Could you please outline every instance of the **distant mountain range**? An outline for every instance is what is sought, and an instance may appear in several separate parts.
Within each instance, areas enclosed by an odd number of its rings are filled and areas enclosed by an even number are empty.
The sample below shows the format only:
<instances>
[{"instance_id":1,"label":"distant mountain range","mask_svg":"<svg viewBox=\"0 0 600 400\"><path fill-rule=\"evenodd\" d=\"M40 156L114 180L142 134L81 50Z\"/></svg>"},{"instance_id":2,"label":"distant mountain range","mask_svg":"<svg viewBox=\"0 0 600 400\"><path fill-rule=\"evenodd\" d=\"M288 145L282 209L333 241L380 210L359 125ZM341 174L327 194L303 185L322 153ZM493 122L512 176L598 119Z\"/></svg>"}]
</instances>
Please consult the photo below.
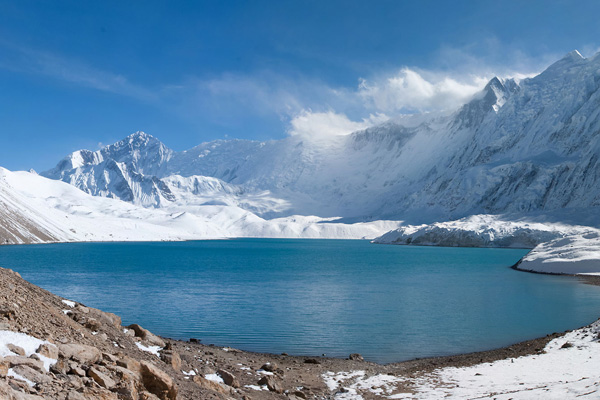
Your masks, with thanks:
<instances>
[{"instance_id":1,"label":"distant mountain range","mask_svg":"<svg viewBox=\"0 0 600 400\"><path fill-rule=\"evenodd\" d=\"M79 150L62 159L56 167L40 175L64 181L94 196L112 197L146 207L167 208L213 204L234 205L268 218L295 214L344 217L348 220L400 219L417 222L454 219L476 214L521 213L595 207L600 204L600 140L600 55L587 59L574 50L534 78L519 80L494 78L468 103L452 114L398 118L368 129L326 140L309 140L296 136L274 141L221 140L205 143L186 151L175 152L147 133L137 132L121 141L97 151Z\"/></svg>"}]
</instances>

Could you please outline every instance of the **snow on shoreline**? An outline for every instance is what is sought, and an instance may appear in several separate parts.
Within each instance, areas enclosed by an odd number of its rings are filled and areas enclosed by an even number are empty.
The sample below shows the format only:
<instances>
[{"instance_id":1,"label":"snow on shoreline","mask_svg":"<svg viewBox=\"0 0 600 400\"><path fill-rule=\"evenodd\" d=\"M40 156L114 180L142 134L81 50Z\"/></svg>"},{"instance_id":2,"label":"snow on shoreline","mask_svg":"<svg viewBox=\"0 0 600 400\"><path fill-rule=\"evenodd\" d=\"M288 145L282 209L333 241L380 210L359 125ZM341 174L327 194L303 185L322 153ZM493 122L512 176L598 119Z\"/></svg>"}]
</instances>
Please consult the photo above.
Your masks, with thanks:
<instances>
[{"instance_id":1,"label":"snow on shoreline","mask_svg":"<svg viewBox=\"0 0 600 400\"><path fill-rule=\"evenodd\" d=\"M600 356L600 319L589 326L572 331L549 342L542 353L478 364L468 367L443 367L415 377L393 376L382 374L369 374L362 370L335 373L327 372L322 375L323 380L330 390L336 391L334 399L345 399L360 400L375 397L385 399L418 399L422 400L492 398L500 400L519 399L563 399L579 397L586 398L600 398L600 371L597 367Z\"/></svg>"},{"instance_id":2,"label":"snow on shoreline","mask_svg":"<svg viewBox=\"0 0 600 400\"><path fill-rule=\"evenodd\" d=\"M571 235L544 243L537 246L521 260L517 268L521 270L535 272L557 274L577 274L600 275L600 232L589 232L584 234Z\"/></svg>"}]
</instances>

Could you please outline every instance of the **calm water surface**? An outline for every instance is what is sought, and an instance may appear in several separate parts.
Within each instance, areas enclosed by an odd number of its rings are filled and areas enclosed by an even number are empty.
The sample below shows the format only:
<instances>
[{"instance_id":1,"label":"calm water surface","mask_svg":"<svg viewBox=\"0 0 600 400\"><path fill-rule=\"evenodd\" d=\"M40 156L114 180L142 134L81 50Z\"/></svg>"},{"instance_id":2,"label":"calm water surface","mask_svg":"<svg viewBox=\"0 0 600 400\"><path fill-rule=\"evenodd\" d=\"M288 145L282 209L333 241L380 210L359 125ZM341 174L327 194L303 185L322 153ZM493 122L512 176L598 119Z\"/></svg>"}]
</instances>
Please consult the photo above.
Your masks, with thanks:
<instances>
[{"instance_id":1,"label":"calm water surface","mask_svg":"<svg viewBox=\"0 0 600 400\"><path fill-rule=\"evenodd\" d=\"M120 315L125 324L138 323L157 334L178 339L199 338L203 343L235 347L251 351L344 357L358 351L371 361L390 362L430 356L445 355L489 349L587 324L600 316L600 288L582 284L574 278L531 274L509 269L527 250L418 247L375 245L365 241L334 240L237 239L233 240L162 243L83 243L0 247L0 266L15 269L26 279L58 295Z\"/></svg>"}]
</instances>

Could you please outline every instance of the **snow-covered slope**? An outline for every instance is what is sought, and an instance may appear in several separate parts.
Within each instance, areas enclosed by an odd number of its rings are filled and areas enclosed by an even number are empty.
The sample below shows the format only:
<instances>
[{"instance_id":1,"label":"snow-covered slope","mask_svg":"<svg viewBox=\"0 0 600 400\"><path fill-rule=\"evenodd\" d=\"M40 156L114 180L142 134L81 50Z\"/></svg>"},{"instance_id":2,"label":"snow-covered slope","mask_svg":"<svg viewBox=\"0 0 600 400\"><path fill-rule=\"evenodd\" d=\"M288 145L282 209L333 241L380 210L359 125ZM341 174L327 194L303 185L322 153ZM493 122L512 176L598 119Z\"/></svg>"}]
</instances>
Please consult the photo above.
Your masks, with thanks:
<instances>
[{"instance_id":1,"label":"snow-covered slope","mask_svg":"<svg viewBox=\"0 0 600 400\"><path fill-rule=\"evenodd\" d=\"M539 244L574 234L583 234L600 231L590 227L551 222L537 222L529 218L523 219L508 215L499 216L491 215L476 215L453 221L419 225L404 225L375 239L374 243L385 244L449 246L450 247L498 247L533 248Z\"/></svg>"},{"instance_id":2,"label":"snow-covered slope","mask_svg":"<svg viewBox=\"0 0 600 400\"><path fill-rule=\"evenodd\" d=\"M585 233L570 235L541 244L537 246L521 260L517 269L536 272L562 274L587 274L600 275L600 231L596 230Z\"/></svg>"},{"instance_id":3,"label":"snow-covered slope","mask_svg":"<svg viewBox=\"0 0 600 400\"><path fill-rule=\"evenodd\" d=\"M78 151L68 156L44 176L66 181L93 195L118 198L145 206L169 207L173 204L198 204L194 196L206 199L213 195L226 204L234 204L264 216L284 216L294 214L346 217L359 220L400 219L418 223L455 219L475 214L519 213L600 206L600 140L600 56L585 59L575 50L536 77L519 81L494 78L475 98L452 114L398 119L349 135L326 139L311 139L295 136L276 141L260 142L237 140L209 142L183 152L172 151L150 135L138 133L96 152ZM189 186L178 184L176 194L173 183L196 176L221 180L207 192L193 193Z\"/></svg>"},{"instance_id":4,"label":"snow-covered slope","mask_svg":"<svg viewBox=\"0 0 600 400\"><path fill-rule=\"evenodd\" d=\"M397 222L388 221L348 224L337 223L329 219L307 216L296 216L267 220L235 205L207 205L187 208L183 211L146 208L116 199L91 196L66 183L45 178L30 172L12 172L0 167L0 243L32 243L62 241L128 241L183 240L235 237L345 238L349 239L372 238L398 226ZM201 183L192 178L184 184Z\"/></svg>"}]
</instances>

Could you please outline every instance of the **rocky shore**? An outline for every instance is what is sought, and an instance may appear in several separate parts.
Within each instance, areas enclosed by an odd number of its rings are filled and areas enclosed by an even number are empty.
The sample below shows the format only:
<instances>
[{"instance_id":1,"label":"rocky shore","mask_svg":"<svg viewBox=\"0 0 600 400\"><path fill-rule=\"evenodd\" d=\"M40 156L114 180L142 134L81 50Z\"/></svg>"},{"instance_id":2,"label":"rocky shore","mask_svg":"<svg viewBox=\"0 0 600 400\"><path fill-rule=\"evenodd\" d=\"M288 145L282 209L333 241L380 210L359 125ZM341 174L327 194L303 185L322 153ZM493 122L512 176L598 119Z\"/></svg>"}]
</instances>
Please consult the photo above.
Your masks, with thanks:
<instances>
[{"instance_id":1,"label":"rocky shore","mask_svg":"<svg viewBox=\"0 0 600 400\"><path fill-rule=\"evenodd\" d=\"M447 389L437 372L451 369L471 368L504 360L543 355L552 341L561 340L562 335L556 334L497 350L456 356L425 359L386 365L365 362L359 354L350 355L348 360L319 357L301 357L253 353L201 344L195 339L185 342L158 337L139 325L122 326L118 316L63 299L22 279L18 273L0 267L0 399L55 399L66 400L97 399L163 399L373 399L426 398L428 394ZM427 393L423 391L423 385L428 385Z\"/></svg>"}]
</instances>

